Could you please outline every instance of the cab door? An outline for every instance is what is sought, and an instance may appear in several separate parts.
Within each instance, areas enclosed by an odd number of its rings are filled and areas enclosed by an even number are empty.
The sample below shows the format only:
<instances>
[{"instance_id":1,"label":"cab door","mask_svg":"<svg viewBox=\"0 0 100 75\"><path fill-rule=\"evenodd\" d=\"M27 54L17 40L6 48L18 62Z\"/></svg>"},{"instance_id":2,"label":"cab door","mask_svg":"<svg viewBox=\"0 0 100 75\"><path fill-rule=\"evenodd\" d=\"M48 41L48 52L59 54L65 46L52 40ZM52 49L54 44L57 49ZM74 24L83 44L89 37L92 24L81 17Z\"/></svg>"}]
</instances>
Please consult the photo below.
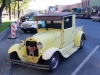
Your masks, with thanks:
<instances>
[{"instance_id":1,"label":"cab door","mask_svg":"<svg viewBox=\"0 0 100 75\"><path fill-rule=\"evenodd\" d=\"M73 16L66 16L68 17L64 17L64 42L63 47L70 46L75 46L70 44L74 43L73 42L74 38L74 27ZM74 18L74 20L75 20L75 19Z\"/></svg>"}]
</instances>

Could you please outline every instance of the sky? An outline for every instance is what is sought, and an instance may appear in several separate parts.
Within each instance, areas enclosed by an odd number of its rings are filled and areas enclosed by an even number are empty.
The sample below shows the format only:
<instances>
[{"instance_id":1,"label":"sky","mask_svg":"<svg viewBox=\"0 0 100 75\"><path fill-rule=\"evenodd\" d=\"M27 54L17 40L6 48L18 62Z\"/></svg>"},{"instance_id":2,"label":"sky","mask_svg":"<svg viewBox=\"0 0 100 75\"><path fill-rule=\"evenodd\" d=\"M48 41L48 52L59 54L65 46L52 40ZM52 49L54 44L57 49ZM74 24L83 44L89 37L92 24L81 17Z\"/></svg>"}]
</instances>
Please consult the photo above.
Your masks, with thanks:
<instances>
[{"instance_id":1,"label":"sky","mask_svg":"<svg viewBox=\"0 0 100 75\"><path fill-rule=\"evenodd\" d=\"M37 0L30 2L28 9L47 9L48 6L63 5L68 5L78 3L82 1L80 0Z\"/></svg>"}]
</instances>

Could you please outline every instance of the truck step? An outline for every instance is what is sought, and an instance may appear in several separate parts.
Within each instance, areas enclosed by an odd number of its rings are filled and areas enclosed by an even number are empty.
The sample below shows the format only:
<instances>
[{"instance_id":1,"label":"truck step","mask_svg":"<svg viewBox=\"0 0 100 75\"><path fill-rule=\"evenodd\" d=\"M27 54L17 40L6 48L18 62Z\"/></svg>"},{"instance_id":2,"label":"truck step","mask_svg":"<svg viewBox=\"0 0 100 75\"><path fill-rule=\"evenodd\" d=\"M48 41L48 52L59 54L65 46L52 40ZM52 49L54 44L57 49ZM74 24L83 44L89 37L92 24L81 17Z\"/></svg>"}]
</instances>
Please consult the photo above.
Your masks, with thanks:
<instances>
[{"instance_id":1,"label":"truck step","mask_svg":"<svg viewBox=\"0 0 100 75\"><path fill-rule=\"evenodd\" d=\"M64 57L67 58L74 53L80 48L76 46L72 47L71 49L64 53Z\"/></svg>"}]
</instances>

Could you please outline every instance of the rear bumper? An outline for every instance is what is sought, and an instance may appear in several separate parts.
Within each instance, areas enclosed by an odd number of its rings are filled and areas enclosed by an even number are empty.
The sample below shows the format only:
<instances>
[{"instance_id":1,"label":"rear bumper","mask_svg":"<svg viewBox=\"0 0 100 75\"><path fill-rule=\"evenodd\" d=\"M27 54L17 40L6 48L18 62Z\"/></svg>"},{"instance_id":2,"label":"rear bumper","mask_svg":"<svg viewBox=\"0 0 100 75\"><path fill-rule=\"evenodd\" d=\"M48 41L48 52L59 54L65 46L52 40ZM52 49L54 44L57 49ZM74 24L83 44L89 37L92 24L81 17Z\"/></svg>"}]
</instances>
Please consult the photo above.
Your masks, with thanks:
<instances>
[{"instance_id":1,"label":"rear bumper","mask_svg":"<svg viewBox=\"0 0 100 75\"><path fill-rule=\"evenodd\" d=\"M4 61L14 64L16 64L25 66L37 69L40 69L49 70L49 65L36 64L31 63L27 62L23 62L18 60L8 59L7 59Z\"/></svg>"}]
</instances>

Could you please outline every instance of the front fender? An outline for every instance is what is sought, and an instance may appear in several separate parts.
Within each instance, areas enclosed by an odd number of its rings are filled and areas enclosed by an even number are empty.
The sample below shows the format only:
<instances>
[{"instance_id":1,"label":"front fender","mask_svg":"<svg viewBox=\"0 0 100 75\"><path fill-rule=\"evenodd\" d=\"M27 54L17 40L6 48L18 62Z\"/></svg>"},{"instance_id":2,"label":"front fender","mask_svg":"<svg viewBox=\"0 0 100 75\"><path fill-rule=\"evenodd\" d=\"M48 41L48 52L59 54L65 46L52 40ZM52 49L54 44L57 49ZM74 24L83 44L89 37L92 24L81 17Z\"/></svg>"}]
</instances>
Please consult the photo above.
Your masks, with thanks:
<instances>
[{"instance_id":1,"label":"front fender","mask_svg":"<svg viewBox=\"0 0 100 75\"><path fill-rule=\"evenodd\" d=\"M84 32L83 31L80 31L76 32L74 40L75 46L80 46L81 35L82 37L83 33L84 35L85 36ZM85 37L85 38L86 38L87 37Z\"/></svg>"},{"instance_id":2,"label":"front fender","mask_svg":"<svg viewBox=\"0 0 100 75\"><path fill-rule=\"evenodd\" d=\"M44 53L43 52L42 59L47 60L49 60L55 52L59 50L58 48L51 48L47 49Z\"/></svg>"},{"instance_id":3,"label":"front fender","mask_svg":"<svg viewBox=\"0 0 100 75\"><path fill-rule=\"evenodd\" d=\"M21 57L22 59L23 55L26 55L26 46L22 47L19 46L19 44L15 44L9 48L8 52L9 54L13 52L17 52L17 53L20 59Z\"/></svg>"}]
</instances>

